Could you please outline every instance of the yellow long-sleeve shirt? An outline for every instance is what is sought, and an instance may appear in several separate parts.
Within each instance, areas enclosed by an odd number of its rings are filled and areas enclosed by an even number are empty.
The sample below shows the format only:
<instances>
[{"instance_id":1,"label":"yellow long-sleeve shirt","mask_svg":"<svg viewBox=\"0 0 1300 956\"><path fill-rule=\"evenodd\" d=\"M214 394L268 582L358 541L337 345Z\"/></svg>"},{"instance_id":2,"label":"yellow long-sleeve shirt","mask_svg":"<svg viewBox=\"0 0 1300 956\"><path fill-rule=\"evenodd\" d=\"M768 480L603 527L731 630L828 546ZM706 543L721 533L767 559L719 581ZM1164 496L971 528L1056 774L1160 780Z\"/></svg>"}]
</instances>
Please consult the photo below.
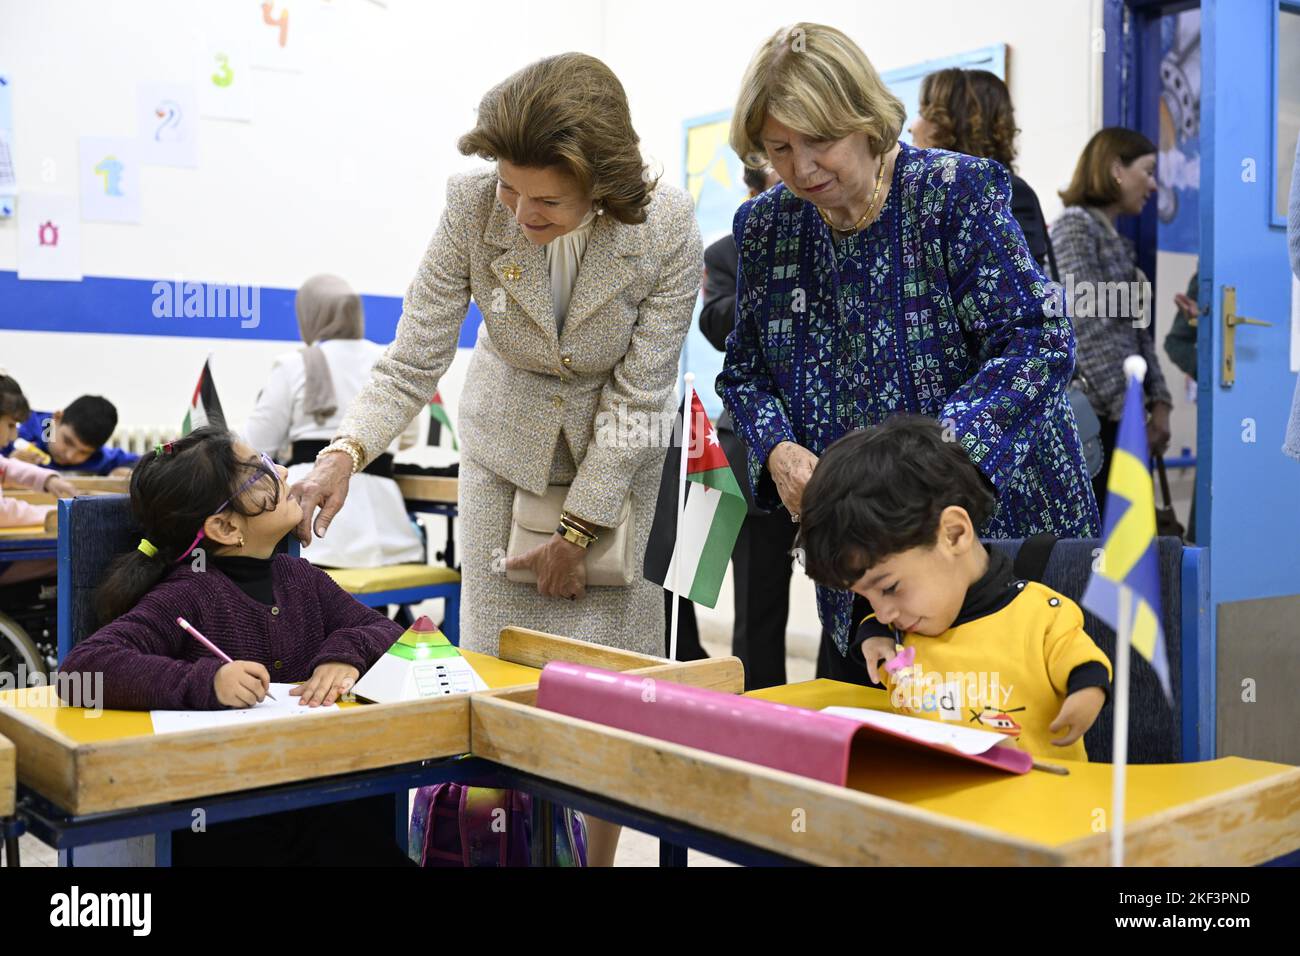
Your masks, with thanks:
<instances>
[{"instance_id":1,"label":"yellow long-sleeve shirt","mask_svg":"<svg viewBox=\"0 0 1300 956\"><path fill-rule=\"evenodd\" d=\"M982 616L962 621L939 636L904 635L904 648L914 648L914 663L890 675L881 667L894 709L909 716L952 721L1005 734L1014 739L1020 748L1042 757L1087 761L1083 738L1064 748L1050 743L1065 734L1048 730L1071 690L1071 677L1077 669L1094 662L1104 666L1108 681L1111 676L1111 663L1084 630L1083 614L1074 602L1037 581L1012 581L1006 586L1017 591L1002 607ZM1083 686L1096 686L1100 680L1083 681Z\"/></svg>"}]
</instances>

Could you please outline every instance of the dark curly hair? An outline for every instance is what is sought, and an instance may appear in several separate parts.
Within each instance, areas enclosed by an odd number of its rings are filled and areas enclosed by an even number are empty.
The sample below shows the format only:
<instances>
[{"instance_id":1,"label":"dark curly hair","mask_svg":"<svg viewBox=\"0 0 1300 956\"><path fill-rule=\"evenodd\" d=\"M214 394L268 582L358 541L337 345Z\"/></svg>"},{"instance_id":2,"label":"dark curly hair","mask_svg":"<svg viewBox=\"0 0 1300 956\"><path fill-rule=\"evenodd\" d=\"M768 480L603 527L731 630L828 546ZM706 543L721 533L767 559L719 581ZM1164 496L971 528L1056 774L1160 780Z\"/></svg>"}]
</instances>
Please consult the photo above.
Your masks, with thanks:
<instances>
[{"instance_id":1,"label":"dark curly hair","mask_svg":"<svg viewBox=\"0 0 1300 956\"><path fill-rule=\"evenodd\" d=\"M933 126L932 145L979 157L992 158L1013 171L1016 152L1014 140L1018 132L1009 90L1001 79L989 71L948 68L927 75L923 79L920 92L920 114Z\"/></svg>"},{"instance_id":2,"label":"dark curly hair","mask_svg":"<svg viewBox=\"0 0 1300 956\"><path fill-rule=\"evenodd\" d=\"M817 583L846 590L885 558L915 548L935 545L941 512L950 505L965 508L977 532L992 513L997 502L992 487L957 440L948 436L938 421L921 415L897 415L876 426L855 431L834 442L820 459L804 491L797 546L804 552L806 573Z\"/></svg>"}]
</instances>

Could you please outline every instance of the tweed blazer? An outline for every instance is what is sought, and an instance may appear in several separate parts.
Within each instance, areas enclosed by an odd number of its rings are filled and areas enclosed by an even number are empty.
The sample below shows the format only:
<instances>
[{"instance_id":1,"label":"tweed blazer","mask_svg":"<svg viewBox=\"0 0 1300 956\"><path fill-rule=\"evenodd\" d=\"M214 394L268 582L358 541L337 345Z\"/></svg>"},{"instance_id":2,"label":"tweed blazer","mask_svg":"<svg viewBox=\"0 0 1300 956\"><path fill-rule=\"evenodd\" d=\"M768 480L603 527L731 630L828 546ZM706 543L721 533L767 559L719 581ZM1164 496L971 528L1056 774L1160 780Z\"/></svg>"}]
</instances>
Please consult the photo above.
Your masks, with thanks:
<instances>
[{"instance_id":1,"label":"tweed blazer","mask_svg":"<svg viewBox=\"0 0 1300 956\"><path fill-rule=\"evenodd\" d=\"M645 223L627 226L606 215L596 218L577 277L562 334L558 333L544 248L529 241L509 210L496 199L496 171L488 170L451 177L443 216L404 300L396 336L340 425L339 434L361 440L369 459L379 455L426 404L455 355L460 329L471 297L484 316L459 404L459 436L467 454L513 485L540 494L547 484L557 441L563 434L578 468L564 506L579 517L604 526L615 524L636 473L664 452L649 442L595 441L597 426L623 416L674 414L678 362L701 283L702 245L691 200L682 190L660 183L655 187ZM627 429L602 429L602 435L627 435Z\"/></svg>"}]
</instances>

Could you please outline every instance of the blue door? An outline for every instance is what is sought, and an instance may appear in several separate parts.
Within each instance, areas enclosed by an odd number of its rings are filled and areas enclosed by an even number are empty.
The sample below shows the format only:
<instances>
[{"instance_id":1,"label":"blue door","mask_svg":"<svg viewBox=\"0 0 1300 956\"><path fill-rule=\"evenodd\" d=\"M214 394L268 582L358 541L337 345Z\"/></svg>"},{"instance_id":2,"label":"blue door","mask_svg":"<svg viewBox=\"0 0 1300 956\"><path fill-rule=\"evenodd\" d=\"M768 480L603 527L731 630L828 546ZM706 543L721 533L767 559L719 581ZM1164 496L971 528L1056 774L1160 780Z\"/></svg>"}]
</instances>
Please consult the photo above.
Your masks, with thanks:
<instances>
[{"instance_id":1,"label":"blue door","mask_svg":"<svg viewBox=\"0 0 1300 956\"><path fill-rule=\"evenodd\" d=\"M1291 369L1292 281L1286 242L1285 212L1300 119L1300 5L1271 0L1203 0L1202 11L1201 303L1210 310L1199 319L1199 394L1197 504L1197 541L1209 545L1211 618L1215 633L1217 752L1300 763L1300 498L1300 464L1280 452L1296 376Z\"/></svg>"}]
</instances>

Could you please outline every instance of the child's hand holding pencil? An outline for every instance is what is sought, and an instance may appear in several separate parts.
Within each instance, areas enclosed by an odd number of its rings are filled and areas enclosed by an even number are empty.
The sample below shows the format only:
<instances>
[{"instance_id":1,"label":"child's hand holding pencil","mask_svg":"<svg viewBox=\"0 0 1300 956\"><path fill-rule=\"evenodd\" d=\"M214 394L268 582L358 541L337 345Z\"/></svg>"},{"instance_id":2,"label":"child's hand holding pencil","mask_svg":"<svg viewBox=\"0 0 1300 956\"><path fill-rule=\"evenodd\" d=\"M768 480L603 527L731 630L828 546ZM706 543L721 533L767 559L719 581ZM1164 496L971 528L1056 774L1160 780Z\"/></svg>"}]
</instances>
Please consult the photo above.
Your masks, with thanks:
<instances>
[{"instance_id":1,"label":"child's hand holding pencil","mask_svg":"<svg viewBox=\"0 0 1300 956\"><path fill-rule=\"evenodd\" d=\"M251 661L233 661L222 666L218 671L214 679L214 688L219 702L225 706L235 708L254 707L269 695L269 673L263 664Z\"/></svg>"},{"instance_id":2,"label":"child's hand holding pencil","mask_svg":"<svg viewBox=\"0 0 1300 956\"><path fill-rule=\"evenodd\" d=\"M269 691L269 674L264 665L249 661L234 661L183 617L176 617L176 623L196 640L226 663L217 673L214 679L214 689L219 702L224 706L237 708L254 706L269 696L274 700Z\"/></svg>"}]
</instances>

